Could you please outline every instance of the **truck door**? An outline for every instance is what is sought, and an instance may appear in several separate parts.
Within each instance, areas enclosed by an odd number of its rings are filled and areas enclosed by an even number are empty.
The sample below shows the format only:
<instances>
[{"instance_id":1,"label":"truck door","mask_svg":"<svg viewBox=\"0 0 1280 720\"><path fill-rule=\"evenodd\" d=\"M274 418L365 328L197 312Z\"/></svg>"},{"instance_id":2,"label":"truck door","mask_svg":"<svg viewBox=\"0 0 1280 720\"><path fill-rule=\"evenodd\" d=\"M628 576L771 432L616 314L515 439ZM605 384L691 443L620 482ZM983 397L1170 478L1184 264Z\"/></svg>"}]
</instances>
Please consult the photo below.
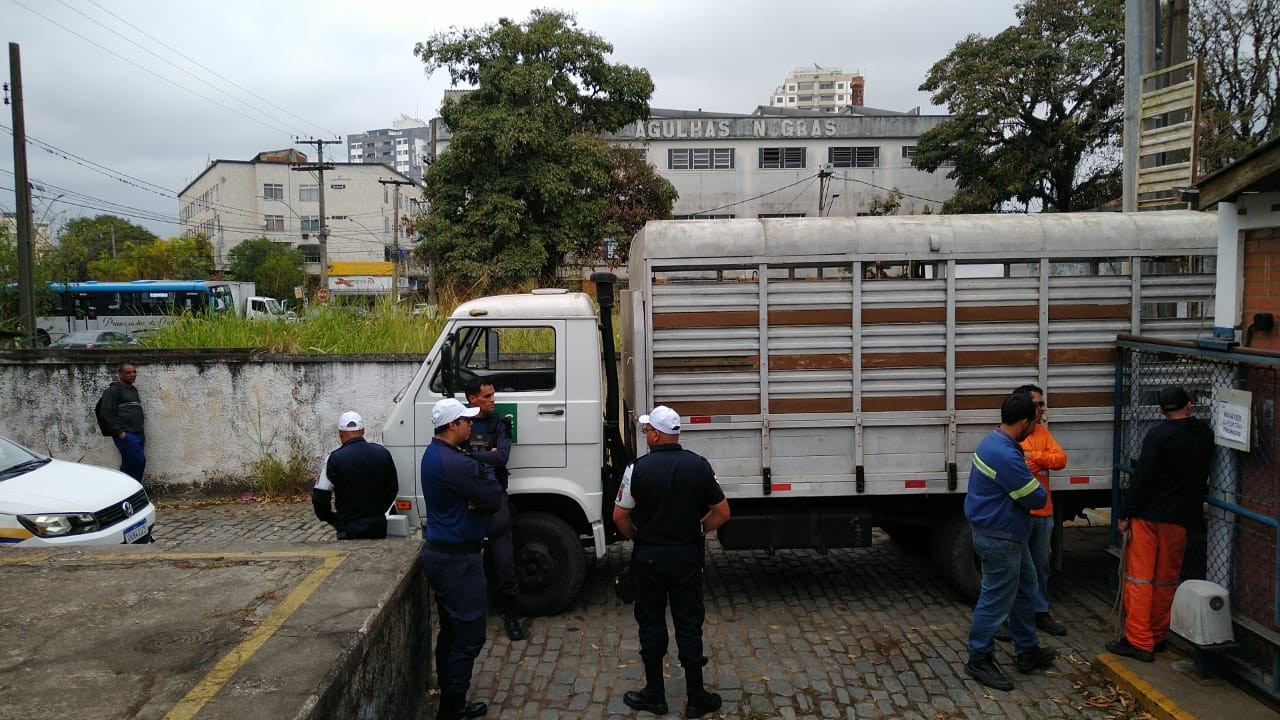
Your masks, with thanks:
<instances>
[{"instance_id":1,"label":"truck door","mask_svg":"<svg viewBox=\"0 0 1280 720\"><path fill-rule=\"evenodd\" d=\"M561 320L540 320L518 325L496 321L490 325L459 326L442 351L451 353L448 364L454 376L450 388L459 399L465 401L465 391L469 384L478 381L492 384L496 390L497 411L513 415L514 444L508 467L516 475L521 468L562 468L566 466L567 378L565 363L565 323ZM438 363L429 385L434 399L446 396L446 363ZM429 424L430 406L420 402Z\"/></svg>"}]
</instances>

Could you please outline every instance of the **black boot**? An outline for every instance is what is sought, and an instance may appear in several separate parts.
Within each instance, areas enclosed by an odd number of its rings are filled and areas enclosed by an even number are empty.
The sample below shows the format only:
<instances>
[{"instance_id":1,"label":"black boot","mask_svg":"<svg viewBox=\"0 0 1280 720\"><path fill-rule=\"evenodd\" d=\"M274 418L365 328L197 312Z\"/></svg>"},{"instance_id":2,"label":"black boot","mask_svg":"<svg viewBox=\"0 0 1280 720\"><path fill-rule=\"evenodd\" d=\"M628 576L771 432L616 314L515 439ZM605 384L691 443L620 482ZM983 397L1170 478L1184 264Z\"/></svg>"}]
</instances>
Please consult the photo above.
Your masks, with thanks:
<instances>
[{"instance_id":1,"label":"black boot","mask_svg":"<svg viewBox=\"0 0 1280 720\"><path fill-rule=\"evenodd\" d=\"M687 694L686 717L697 718L720 709L723 700L719 694L708 692L704 687L702 667L685 667Z\"/></svg>"},{"instance_id":2,"label":"black boot","mask_svg":"<svg viewBox=\"0 0 1280 720\"><path fill-rule=\"evenodd\" d=\"M634 710L645 711L662 716L668 712L668 707L665 697L665 685L662 667L662 659L653 660L644 659L646 682L645 687L638 691L627 691L623 698L625 704Z\"/></svg>"},{"instance_id":3,"label":"black boot","mask_svg":"<svg viewBox=\"0 0 1280 720\"><path fill-rule=\"evenodd\" d=\"M466 699L465 695L459 694L449 695L441 694L436 716L436 720L465 720Z\"/></svg>"}]
</instances>

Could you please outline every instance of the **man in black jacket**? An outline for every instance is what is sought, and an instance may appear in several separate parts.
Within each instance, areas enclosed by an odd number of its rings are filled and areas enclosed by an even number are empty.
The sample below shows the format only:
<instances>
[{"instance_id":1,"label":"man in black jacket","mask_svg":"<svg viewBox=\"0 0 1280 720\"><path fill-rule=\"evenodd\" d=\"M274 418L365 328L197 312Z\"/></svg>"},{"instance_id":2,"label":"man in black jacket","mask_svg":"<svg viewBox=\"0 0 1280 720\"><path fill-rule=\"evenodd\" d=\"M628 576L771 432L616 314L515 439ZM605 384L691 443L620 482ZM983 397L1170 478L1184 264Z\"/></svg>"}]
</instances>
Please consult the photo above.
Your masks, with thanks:
<instances>
[{"instance_id":1,"label":"man in black jacket","mask_svg":"<svg viewBox=\"0 0 1280 720\"><path fill-rule=\"evenodd\" d=\"M139 394L134 385L137 375L136 366L130 363L122 363L117 369L117 380L105 390L99 403L102 419L110 430L113 441L121 455L120 471L141 482L146 464L144 426L144 413Z\"/></svg>"},{"instance_id":2,"label":"man in black jacket","mask_svg":"<svg viewBox=\"0 0 1280 720\"><path fill-rule=\"evenodd\" d=\"M317 517L335 527L338 539L381 539L386 537L386 512L398 495L398 477L392 456L383 446L364 440L364 424L360 415L352 410L341 415L337 429L342 446L330 453L312 492L312 503ZM336 500L337 512L332 506Z\"/></svg>"},{"instance_id":3,"label":"man in black jacket","mask_svg":"<svg viewBox=\"0 0 1280 720\"><path fill-rule=\"evenodd\" d=\"M1147 432L1128 488L1122 499L1117 526L1121 533L1131 533L1125 548L1123 599L1125 618L1124 636L1105 645L1109 651L1145 662L1154 662L1154 652L1161 650L1169 627L1172 604L1180 576L1189 528L1198 528L1203 523L1203 506L1214 445L1213 431L1203 420L1193 417L1189 394L1179 386L1167 386L1158 393L1157 403L1166 419Z\"/></svg>"}]
</instances>

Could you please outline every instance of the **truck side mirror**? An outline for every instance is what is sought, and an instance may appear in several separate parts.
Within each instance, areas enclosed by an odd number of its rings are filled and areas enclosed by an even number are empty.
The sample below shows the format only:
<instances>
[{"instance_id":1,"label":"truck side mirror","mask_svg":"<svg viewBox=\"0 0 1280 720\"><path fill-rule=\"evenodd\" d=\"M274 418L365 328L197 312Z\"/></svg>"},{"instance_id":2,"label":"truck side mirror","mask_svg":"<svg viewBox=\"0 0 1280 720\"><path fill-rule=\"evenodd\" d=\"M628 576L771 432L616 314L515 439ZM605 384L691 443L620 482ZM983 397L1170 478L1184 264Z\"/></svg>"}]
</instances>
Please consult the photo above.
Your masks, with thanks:
<instances>
[{"instance_id":1,"label":"truck side mirror","mask_svg":"<svg viewBox=\"0 0 1280 720\"><path fill-rule=\"evenodd\" d=\"M457 390L456 367L457 363L456 356L456 335L451 333L447 337L442 348L441 359L442 365L441 370L443 389L446 396L452 396L456 394Z\"/></svg>"}]
</instances>

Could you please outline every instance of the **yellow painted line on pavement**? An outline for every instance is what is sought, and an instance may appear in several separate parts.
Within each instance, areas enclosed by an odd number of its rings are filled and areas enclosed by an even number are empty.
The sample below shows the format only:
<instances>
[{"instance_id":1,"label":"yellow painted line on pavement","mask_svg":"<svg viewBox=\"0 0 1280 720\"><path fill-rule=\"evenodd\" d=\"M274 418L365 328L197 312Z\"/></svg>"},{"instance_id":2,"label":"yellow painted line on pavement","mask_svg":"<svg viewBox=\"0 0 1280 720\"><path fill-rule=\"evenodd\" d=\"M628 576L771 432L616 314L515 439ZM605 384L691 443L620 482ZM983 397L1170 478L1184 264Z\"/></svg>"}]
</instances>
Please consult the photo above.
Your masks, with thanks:
<instances>
[{"instance_id":1,"label":"yellow painted line on pavement","mask_svg":"<svg viewBox=\"0 0 1280 720\"><path fill-rule=\"evenodd\" d=\"M1197 716L1185 710L1173 700L1156 689L1125 666L1117 655L1110 653L1102 653L1096 657L1095 664L1122 689L1130 693L1151 715L1162 720L1196 720Z\"/></svg>"},{"instance_id":2,"label":"yellow painted line on pavement","mask_svg":"<svg viewBox=\"0 0 1280 720\"><path fill-rule=\"evenodd\" d=\"M219 661L211 671L181 700L164 716L165 720L188 720L196 715L222 688L231 678L309 597L344 560L347 553L328 552L321 566L301 582L267 617L246 639ZM290 553L279 553L284 558Z\"/></svg>"}]
</instances>

